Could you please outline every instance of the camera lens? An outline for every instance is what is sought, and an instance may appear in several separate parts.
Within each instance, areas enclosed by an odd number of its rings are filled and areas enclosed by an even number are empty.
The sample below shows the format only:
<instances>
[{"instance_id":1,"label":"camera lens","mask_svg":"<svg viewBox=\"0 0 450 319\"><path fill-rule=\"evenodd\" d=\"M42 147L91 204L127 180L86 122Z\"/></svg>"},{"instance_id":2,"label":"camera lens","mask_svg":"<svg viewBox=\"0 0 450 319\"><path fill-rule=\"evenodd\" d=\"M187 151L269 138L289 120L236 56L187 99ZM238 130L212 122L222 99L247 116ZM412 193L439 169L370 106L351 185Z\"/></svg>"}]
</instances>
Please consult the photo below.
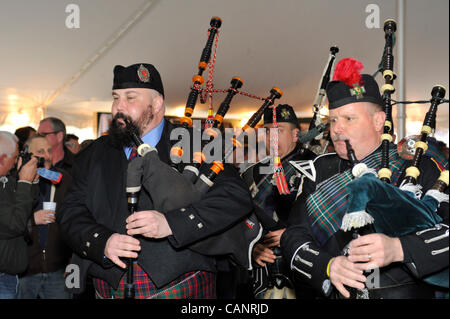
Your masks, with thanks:
<instances>
[{"instance_id":1,"label":"camera lens","mask_svg":"<svg viewBox=\"0 0 450 319\"><path fill-rule=\"evenodd\" d=\"M43 168L45 165L45 159L42 157L38 157L38 162L37 167L39 168Z\"/></svg>"}]
</instances>

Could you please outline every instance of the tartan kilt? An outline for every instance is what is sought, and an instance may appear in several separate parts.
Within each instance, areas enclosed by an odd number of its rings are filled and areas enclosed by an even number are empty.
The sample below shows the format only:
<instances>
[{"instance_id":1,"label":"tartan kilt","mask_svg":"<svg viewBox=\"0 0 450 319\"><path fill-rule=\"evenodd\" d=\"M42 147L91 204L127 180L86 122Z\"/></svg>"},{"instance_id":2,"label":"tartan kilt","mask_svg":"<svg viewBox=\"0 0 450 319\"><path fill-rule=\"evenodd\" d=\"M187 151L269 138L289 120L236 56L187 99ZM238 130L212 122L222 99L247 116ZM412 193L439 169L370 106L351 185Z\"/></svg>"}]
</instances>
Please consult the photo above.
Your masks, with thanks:
<instances>
[{"instance_id":1,"label":"tartan kilt","mask_svg":"<svg viewBox=\"0 0 450 319\"><path fill-rule=\"evenodd\" d=\"M133 263L133 280L135 291L135 299L216 299L216 276L214 273L202 271L194 271L186 273L161 288L157 288L150 278L137 263ZM96 292L96 298L101 299L124 299L124 289L127 279L126 272L121 280L117 289L112 288L107 282L98 278L93 278L93 282Z\"/></svg>"}]
</instances>

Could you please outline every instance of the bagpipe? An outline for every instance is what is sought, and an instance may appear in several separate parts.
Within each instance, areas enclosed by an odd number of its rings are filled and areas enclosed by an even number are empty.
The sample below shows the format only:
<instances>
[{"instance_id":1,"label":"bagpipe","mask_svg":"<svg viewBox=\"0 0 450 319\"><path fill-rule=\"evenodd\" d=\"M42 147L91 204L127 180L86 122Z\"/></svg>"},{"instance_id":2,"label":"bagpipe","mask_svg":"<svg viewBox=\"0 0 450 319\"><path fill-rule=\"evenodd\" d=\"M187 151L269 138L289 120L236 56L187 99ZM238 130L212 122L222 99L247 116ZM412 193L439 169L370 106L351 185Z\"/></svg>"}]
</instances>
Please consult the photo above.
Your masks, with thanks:
<instances>
[{"instance_id":1,"label":"bagpipe","mask_svg":"<svg viewBox=\"0 0 450 319\"><path fill-rule=\"evenodd\" d=\"M265 110L270 106L274 104L274 100L281 98L283 93L278 87L273 87L270 91L270 95L266 99L262 106L256 111L242 128L242 131L237 138L234 138L232 144L225 152L221 161L213 161L212 165L210 165L208 170L206 174L202 174L199 178L195 183L198 188L203 190L213 185L215 179L222 170L223 172L224 168L223 163L231 156L238 146L242 144L246 133L247 132L255 128L256 124L260 121L263 115Z\"/></svg>"},{"instance_id":2,"label":"bagpipe","mask_svg":"<svg viewBox=\"0 0 450 319\"><path fill-rule=\"evenodd\" d=\"M348 157L352 165L352 175L356 178L347 185L348 197L348 204L347 211L342 220L341 230L352 234L351 238L355 238L363 232L372 231L392 237L398 237L431 228L440 223L442 219L437 212L440 203L449 201L449 195L444 193L449 184L449 175L448 170L442 171L434 186L422 197L421 186L417 184L420 164L427 149L427 139L435 122L438 105L442 102L446 92L444 87L437 85L431 90L431 104L423 122L420 140L415 143L415 154L411 165L406 170L406 177L399 188L390 183L392 173L389 167L389 146L392 141L393 124L391 114L392 114L391 95L395 90L392 84L395 77L393 72L392 37L396 29L395 20L387 20L384 25L386 44L383 59L385 85L382 86L384 109L386 116L383 133L381 137L382 149L381 167L378 172L359 162L356 158L349 141L346 141ZM448 267L440 272L422 279L428 283L448 288ZM364 296L364 291L358 291L356 296Z\"/></svg>"},{"instance_id":3,"label":"bagpipe","mask_svg":"<svg viewBox=\"0 0 450 319\"><path fill-rule=\"evenodd\" d=\"M309 127L307 132L302 134L299 130L299 134L298 132L299 143L304 144L305 148L313 150L317 155L323 153L322 147L317 150L311 145L313 140L320 140L323 136L324 131L328 128L329 124L321 119L324 108L326 93L326 88L330 80L333 76L333 72L335 63L336 55L339 51L339 47L335 46L330 47L330 52L328 60L323 72L322 76L313 104L313 116L310 122ZM327 145L323 148L326 150Z\"/></svg>"},{"instance_id":4,"label":"bagpipe","mask_svg":"<svg viewBox=\"0 0 450 319\"><path fill-rule=\"evenodd\" d=\"M202 198L214 184L215 180L224 169L224 162L243 140L245 130L252 128L259 122L265 109L277 98L281 97L282 93L278 88L272 88L271 94L260 108L254 114L243 128L243 132L234 140L232 145L225 153L221 161L215 161L206 169L207 173L201 175L194 183L177 170L160 160L156 149L142 142L138 133L129 125L128 129L134 142L138 146L137 151L140 156L135 158L129 163L127 173L127 192L130 204L131 198L136 198L142 187L151 194L155 210L165 212L182 208L194 203ZM237 223L222 234L211 236L188 247L192 250L206 255L229 256L236 264L251 269L251 253L253 246L262 234L262 229L256 214L250 214L245 220Z\"/></svg>"},{"instance_id":5,"label":"bagpipe","mask_svg":"<svg viewBox=\"0 0 450 319\"><path fill-rule=\"evenodd\" d=\"M396 77L393 71L394 64L393 47L393 37L396 30L396 21L389 19L384 22L385 42L385 47L383 57L383 76L385 83L381 88L382 96L384 105L383 110L386 115L385 123L383 129L383 133L381 137L382 142L382 159L381 168L378 173L380 179L389 184L392 173L389 167L389 146L393 139L392 135L393 133L392 107L391 96L395 91L393 84L393 82Z\"/></svg>"},{"instance_id":6,"label":"bagpipe","mask_svg":"<svg viewBox=\"0 0 450 319\"><path fill-rule=\"evenodd\" d=\"M212 138L216 137L218 134L216 130L220 128L223 122L224 118L230 107L231 100L238 92L237 90L242 87L243 83L244 83L242 79L238 77L234 77L231 81L231 85L225 98L220 105L211 125L205 130L208 135ZM202 140L200 151L194 152L193 157L193 161L184 167L183 175L192 182L194 182L197 180L199 173L199 169L201 165L205 160L205 156L202 151L204 146L208 142Z\"/></svg>"},{"instance_id":7,"label":"bagpipe","mask_svg":"<svg viewBox=\"0 0 450 319\"><path fill-rule=\"evenodd\" d=\"M353 238L360 234L360 230L369 225L378 233L382 233L391 237L398 237L431 228L440 223L442 219L437 212L440 203L449 201L449 195L444 193L449 184L449 170L442 171L434 186L421 198L421 187L417 183L417 179L420 174L419 166L427 146L426 140L429 133L429 124L436 116L437 107L445 95L445 89L441 86L435 86L432 91L431 105L426 115L422 129L422 140L416 143L416 150L413 162L406 170L406 178L400 187L384 182L381 178L377 178L377 172L357 160L349 142L347 142L348 157L352 165L352 173L355 179L346 186L348 191L348 209L342 221L341 230L345 232L352 232ZM448 269L423 279L428 283L448 288ZM385 176L379 171L378 176Z\"/></svg>"},{"instance_id":8,"label":"bagpipe","mask_svg":"<svg viewBox=\"0 0 450 319\"><path fill-rule=\"evenodd\" d=\"M213 187L216 179L225 168L224 164L228 158L243 141L245 131L255 127L260 120L266 108L272 105L276 99L281 97L283 92L274 86L270 91L270 95L265 98L258 98L264 101L263 105L256 111L243 128L243 132L238 137L233 139L233 144L225 153L221 160L214 161L210 164L204 160L204 155L200 152L194 155L195 161L185 166L183 172L178 171L179 165L171 165L161 161L155 148L143 143L138 132L132 123L126 121L127 130L135 144L139 156L130 161L127 172L126 192L128 197L129 205L134 205L134 210L137 205L137 199L142 188L151 194L154 209L164 213L177 209L181 209L198 201ZM210 256L226 256L234 263L251 270L251 253L253 246L261 237L262 229L260 222L254 213L249 213L245 220L241 220L228 228L221 234L213 235L192 244L188 248L196 252ZM208 64L211 53L213 39L217 34L217 30L221 24L221 19L214 16L211 20L208 39L199 63L199 73L193 79L194 84L188 97L184 116L181 120L181 127L187 130L193 124L192 116L198 98L203 90L200 86L204 81L202 75ZM221 126L225 115L230 107L231 100L238 93L252 97L250 94L238 91L243 85L243 80L238 77L234 77L228 90L218 92L227 93L214 118L208 134L214 139L214 131ZM180 162L183 155L183 148L176 145L170 150L172 162ZM206 172L199 176L199 172ZM207 91L212 92L211 87Z\"/></svg>"},{"instance_id":9,"label":"bagpipe","mask_svg":"<svg viewBox=\"0 0 450 319\"><path fill-rule=\"evenodd\" d=\"M381 137L381 164L378 172L357 159L349 141L346 141L348 158L352 166L351 172L354 179L345 186L347 194L347 208L341 223L338 241L343 249L342 253L346 255L349 242L360 235L376 232L392 237L398 237L436 227L443 221L437 210L442 202L449 202L449 196L445 191L449 184L449 175L448 170L442 171L434 186L422 197L421 186L417 184L420 173L420 166L423 157L428 147L429 134L433 131L436 120L436 114L439 103L444 102L445 88L438 85L432 88L429 109L424 119L420 137L415 144L415 151L411 164L406 170L406 177L400 187L396 187L391 181L392 172L389 168L389 151L393 140L392 101L391 96L394 91L393 82L395 78L393 71L393 39L396 28L395 20L387 20L384 25L385 37L386 42L383 54L383 76L385 83L381 88L383 100L383 109L386 114L386 119ZM448 268L422 279L426 282L434 285L449 288ZM353 297L362 298L368 297L368 291L365 289L351 292ZM448 236L448 232L442 236Z\"/></svg>"}]
</instances>

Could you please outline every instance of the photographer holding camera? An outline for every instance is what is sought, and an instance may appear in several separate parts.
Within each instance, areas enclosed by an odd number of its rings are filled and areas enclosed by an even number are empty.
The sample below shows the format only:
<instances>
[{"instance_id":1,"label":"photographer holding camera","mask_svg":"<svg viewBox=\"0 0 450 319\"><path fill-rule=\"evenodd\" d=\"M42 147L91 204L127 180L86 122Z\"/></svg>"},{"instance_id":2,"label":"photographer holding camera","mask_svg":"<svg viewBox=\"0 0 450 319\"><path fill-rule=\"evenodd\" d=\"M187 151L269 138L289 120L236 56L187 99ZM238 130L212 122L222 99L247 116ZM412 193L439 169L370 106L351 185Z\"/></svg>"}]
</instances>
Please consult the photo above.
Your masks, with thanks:
<instances>
[{"instance_id":1,"label":"photographer holding camera","mask_svg":"<svg viewBox=\"0 0 450 319\"><path fill-rule=\"evenodd\" d=\"M33 203L38 199L39 188L37 183L38 179L37 170L37 159L33 157L24 164L22 158L18 157L18 140L16 136L8 132L0 131L0 299L11 299L16 298L18 281L17 274L25 270L28 262L27 253L27 245L24 238L27 222L32 212ZM18 177L9 174L10 172L17 162Z\"/></svg>"},{"instance_id":2,"label":"photographer holding camera","mask_svg":"<svg viewBox=\"0 0 450 319\"><path fill-rule=\"evenodd\" d=\"M47 179L45 173L40 170L39 189L39 200L32 208L33 214L29 219L30 239L28 249L28 266L25 271L19 275L18 299L34 299L38 296L42 299L71 299L71 294L65 290L64 272L71 255L71 250L65 245L60 236L58 226L55 222L55 215L72 179L68 172L53 165L53 155L52 146L44 136L37 135L29 139L25 144L25 148L35 157L40 158L38 168L42 167L53 172L62 173L61 179L53 182Z\"/></svg>"}]
</instances>

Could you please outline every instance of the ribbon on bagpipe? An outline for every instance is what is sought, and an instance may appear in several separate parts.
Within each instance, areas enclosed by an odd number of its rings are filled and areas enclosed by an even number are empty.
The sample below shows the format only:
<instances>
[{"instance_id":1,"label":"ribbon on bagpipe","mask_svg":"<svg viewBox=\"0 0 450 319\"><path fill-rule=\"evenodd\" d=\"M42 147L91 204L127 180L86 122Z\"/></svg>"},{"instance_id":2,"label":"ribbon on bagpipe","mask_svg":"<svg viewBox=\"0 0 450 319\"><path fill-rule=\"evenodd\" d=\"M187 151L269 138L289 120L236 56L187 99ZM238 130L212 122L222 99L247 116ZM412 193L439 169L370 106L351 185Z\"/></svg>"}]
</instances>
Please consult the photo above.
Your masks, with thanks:
<instances>
[{"instance_id":1,"label":"ribbon on bagpipe","mask_svg":"<svg viewBox=\"0 0 450 319\"><path fill-rule=\"evenodd\" d=\"M272 141L274 156L273 176L279 193L282 195L290 194L290 192L286 179L281 161L278 152L278 128L276 112L276 107L274 104L273 109L273 129L276 131L272 134Z\"/></svg>"},{"instance_id":2,"label":"ribbon on bagpipe","mask_svg":"<svg viewBox=\"0 0 450 319\"><path fill-rule=\"evenodd\" d=\"M213 17L210 22L211 27L208 31L208 38L204 49L203 49L198 68L199 70L198 74L193 77L193 84L187 100L184 116L179 121L185 129L192 126L192 116L199 96L201 103L205 103L208 96L209 102L208 115L205 124L205 131L213 138L216 134L213 129L219 129L223 122L223 119L229 108L232 98L237 94L241 94L250 97L263 100L263 98L244 92L237 91L243 84L243 80L237 76L232 79L230 88L226 90L218 90L214 89L213 78L218 42L219 29L222 23L220 17ZM193 162L185 166L183 173L184 176L193 183L198 179L199 169L205 157L202 151L204 144L202 140L201 150L193 153ZM227 95L221 104L215 116L213 117L213 111L212 94L216 92L227 93ZM183 149L177 145L171 148L172 165L175 169L175 164L180 162L183 155ZM204 80L202 74L208 67L208 80L204 89L202 87ZM214 51L211 58L212 48L215 40Z\"/></svg>"},{"instance_id":3,"label":"ribbon on bagpipe","mask_svg":"<svg viewBox=\"0 0 450 319\"><path fill-rule=\"evenodd\" d=\"M191 180L177 170L160 160L156 148L151 147L142 141L131 123L127 122L127 129L137 148L140 156L135 158L128 164L127 177L127 194L132 194L135 198L142 187L151 195L154 208L162 213L182 209L200 200L214 184L214 180L224 169L223 161L235 150L238 138L232 148L228 150L223 160L214 162L209 169L207 176L202 175L198 178ZM245 220L239 221L222 233L211 236L188 246L188 248L201 254L213 256L228 256L238 265L251 269L251 253L253 246L259 239L262 233L262 227L255 213L250 213ZM182 127L187 128L192 124L192 115L198 96L202 90L200 86L203 82L201 75L206 66L211 50L213 34L221 24L221 19L214 17L211 21L211 31L208 38L208 42L203 51L199 68L199 74L193 78L194 85L191 89L186 106L185 115L181 120ZM213 125L220 126L233 96L238 93L237 89L241 87L244 82L236 76L232 81L230 89L216 116ZM274 87L271 91L271 95L266 98L259 98L265 102L256 113L252 116L243 129L253 128L260 120L265 109L272 104L275 99L282 96L282 91ZM182 153L181 147L172 147L171 152L171 157L181 159Z\"/></svg>"},{"instance_id":4,"label":"ribbon on bagpipe","mask_svg":"<svg viewBox=\"0 0 450 319\"><path fill-rule=\"evenodd\" d=\"M228 93L220 105L216 114L211 120L212 124L208 125L210 127L205 127L205 131L211 138L215 138L219 133L215 130L220 128L223 122L224 118L230 107L230 104L234 96L239 93L238 89L242 87L243 83L242 79L238 77L234 77L231 81L231 85L229 89L224 91ZM205 159L205 156L202 151L204 146L210 141L202 139L200 150L194 153L192 162L185 166L183 173L184 176L192 182L194 182L197 180L199 172L199 168L202 163Z\"/></svg>"},{"instance_id":5,"label":"ribbon on bagpipe","mask_svg":"<svg viewBox=\"0 0 450 319\"><path fill-rule=\"evenodd\" d=\"M160 160L156 149L142 142L137 134L132 134L133 141L138 147L138 152L140 156L135 158L128 164L126 189L128 194L132 192L135 199L143 187L151 196L154 209L163 213L177 210L181 210L198 201L206 194L210 187L200 188L187 179L179 172ZM256 216L252 213L244 220L236 223L221 234L213 235L189 245L187 248L203 255L228 257L235 263L245 268L251 269L251 252L255 243L259 240L262 234L262 228Z\"/></svg>"},{"instance_id":6,"label":"ribbon on bagpipe","mask_svg":"<svg viewBox=\"0 0 450 319\"><path fill-rule=\"evenodd\" d=\"M365 164L359 163L351 152L351 146L347 140L348 156L353 165L352 173L355 179L347 185L349 195L347 211L342 221L341 227L342 231L355 231L369 224L373 224L375 231L393 237L398 237L433 227L441 222L442 218L438 215L437 210L441 202L449 202L449 195L444 193L449 184L449 170L442 171L434 186L422 198L420 188L417 184L417 179L420 173L419 168L420 163L427 146L426 140L429 130L428 125L436 116L437 107L445 94L445 89L441 86L435 86L432 91L432 102L425 118L422 130L422 141L417 142L416 153L412 164L406 171L406 179L399 188L378 179L375 171L367 168ZM425 281L439 286L448 287L448 268L438 273L427 277Z\"/></svg>"},{"instance_id":7,"label":"ribbon on bagpipe","mask_svg":"<svg viewBox=\"0 0 450 319\"><path fill-rule=\"evenodd\" d=\"M160 160L156 149L142 142L138 135L131 127L128 121L127 126L134 143L138 146L137 150L140 156L135 158L128 164L127 177L127 193L133 193L135 197L143 187L151 194L155 211L167 212L185 207L200 200L214 184L216 178L224 169L224 161L234 152L239 140L243 140L244 132L240 134L231 148L226 153L221 161L216 161L209 167L209 171L206 175L202 174L194 184L179 172ZM251 258L251 253L254 244L258 241L262 234L262 227L256 215L252 212L244 221L238 222L221 234L210 236L203 240L190 245L189 249L205 255L218 256L229 256L236 263L246 268L252 269ZM270 95L250 119L244 127L244 131L255 126L260 120L265 109L272 104L276 98L280 98L282 94L280 89L273 87Z\"/></svg>"},{"instance_id":8,"label":"ribbon on bagpipe","mask_svg":"<svg viewBox=\"0 0 450 319\"><path fill-rule=\"evenodd\" d=\"M220 172L224 170L223 162L232 155L238 146L242 144L246 131L254 128L261 119L264 112L268 107L274 104L274 100L281 97L283 93L279 88L273 87L270 91L270 95L265 99L263 105L256 111L242 128L242 131L237 138L234 138L233 141L232 146L227 149L221 161L213 161L213 163L205 174L201 174L195 184L201 189L207 189L214 184L214 180Z\"/></svg>"},{"instance_id":9,"label":"ribbon on bagpipe","mask_svg":"<svg viewBox=\"0 0 450 319\"><path fill-rule=\"evenodd\" d=\"M186 103L184 115L180 120L182 127L186 129L192 125L192 116L199 96L201 91L201 87L204 82L203 72L207 69L209 63L211 64L210 71L211 74L208 85L212 86L212 73L214 68L213 65L215 62L215 52L214 55L214 63L210 63L210 59L212 50L213 43L216 39L216 47L217 45L217 41L218 29L221 27L222 21L219 17L212 17L210 24L211 28L209 28L207 42L202 52L198 66L198 73L192 77L193 84ZM174 162L180 162L184 151L179 147L171 148L171 156L179 160Z\"/></svg>"}]
</instances>

